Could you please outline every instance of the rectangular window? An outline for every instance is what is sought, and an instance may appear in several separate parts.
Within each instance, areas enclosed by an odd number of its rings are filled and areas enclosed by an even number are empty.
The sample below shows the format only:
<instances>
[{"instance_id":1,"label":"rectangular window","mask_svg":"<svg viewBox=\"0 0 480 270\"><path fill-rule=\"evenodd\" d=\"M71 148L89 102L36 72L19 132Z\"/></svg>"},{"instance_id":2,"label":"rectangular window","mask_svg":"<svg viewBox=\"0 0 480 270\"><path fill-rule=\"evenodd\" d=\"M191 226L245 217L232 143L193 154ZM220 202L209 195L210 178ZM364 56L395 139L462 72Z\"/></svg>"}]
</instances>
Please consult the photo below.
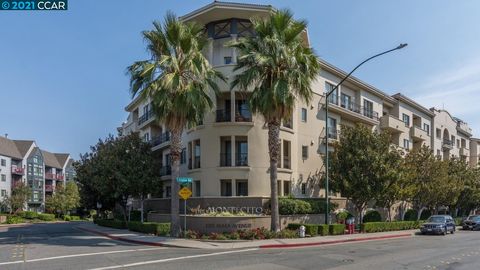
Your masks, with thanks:
<instances>
[{"instance_id":1,"label":"rectangular window","mask_svg":"<svg viewBox=\"0 0 480 270\"><path fill-rule=\"evenodd\" d=\"M460 141L461 140L457 139L457 148L460 148Z\"/></svg>"},{"instance_id":2,"label":"rectangular window","mask_svg":"<svg viewBox=\"0 0 480 270\"><path fill-rule=\"evenodd\" d=\"M1 159L1 166L4 166L5 168L6 164L6 159Z\"/></svg>"},{"instance_id":3,"label":"rectangular window","mask_svg":"<svg viewBox=\"0 0 480 270\"><path fill-rule=\"evenodd\" d=\"M290 195L290 190L291 184L290 186L290 181L283 181L283 188L284 196L286 196Z\"/></svg>"},{"instance_id":4,"label":"rectangular window","mask_svg":"<svg viewBox=\"0 0 480 270\"><path fill-rule=\"evenodd\" d=\"M232 181L230 180L220 180L221 187L221 196L232 196Z\"/></svg>"},{"instance_id":5,"label":"rectangular window","mask_svg":"<svg viewBox=\"0 0 480 270\"><path fill-rule=\"evenodd\" d=\"M437 156L441 156L441 151L439 150L437 150Z\"/></svg>"},{"instance_id":6,"label":"rectangular window","mask_svg":"<svg viewBox=\"0 0 480 270\"><path fill-rule=\"evenodd\" d=\"M186 162L186 153L187 155L186 150L187 152L186 148L183 148L181 152L181 157L180 162L181 164L185 164Z\"/></svg>"},{"instance_id":7,"label":"rectangular window","mask_svg":"<svg viewBox=\"0 0 480 270\"><path fill-rule=\"evenodd\" d=\"M225 57L224 58L224 64L228 65L226 64L232 64L232 57L228 56L227 56Z\"/></svg>"},{"instance_id":8,"label":"rectangular window","mask_svg":"<svg viewBox=\"0 0 480 270\"><path fill-rule=\"evenodd\" d=\"M290 147L291 145L290 141L284 140L283 141L283 168L288 169L292 168L291 167Z\"/></svg>"},{"instance_id":9,"label":"rectangular window","mask_svg":"<svg viewBox=\"0 0 480 270\"><path fill-rule=\"evenodd\" d=\"M166 188L166 195L165 193L166 198L170 198L171 196L171 188L172 187L168 186Z\"/></svg>"},{"instance_id":10,"label":"rectangular window","mask_svg":"<svg viewBox=\"0 0 480 270\"><path fill-rule=\"evenodd\" d=\"M436 131L436 137L437 139L441 139L441 130L437 128Z\"/></svg>"},{"instance_id":11,"label":"rectangular window","mask_svg":"<svg viewBox=\"0 0 480 270\"><path fill-rule=\"evenodd\" d=\"M308 159L308 146L302 146L302 158L305 159L303 160Z\"/></svg>"},{"instance_id":12,"label":"rectangular window","mask_svg":"<svg viewBox=\"0 0 480 270\"><path fill-rule=\"evenodd\" d=\"M352 108L352 101L351 96L347 95L343 93L341 93L341 107L351 110Z\"/></svg>"},{"instance_id":13,"label":"rectangular window","mask_svg":"<svg viewBox=\"0 0 480 270\"><path fill-rule=\"evenodd\" d=\"M301 185L301 193L302 195L306 195L306 185L307 184L303 183Z\"/></svg>"},{"instance_id":14,"label":"rectangular window","mask_svg":"<svg viewBox=\"0 0 480 270\"><path fill-rule=\"evenodd\" d=\"M6 175L4 174L1 175L1 180L2 182L6 182Z\"/></svg>"},{"instance_id":15,"label":"rectangular window","mask_svg":"<svg viewBox=\"0 0 480 270\"><path fill-rule=\"evenodd\" d=\"M201 195L201 184L200 180L195 180L194 183L194 189L195 195L193 196L197 197L200 197Z\"/></svg>"},{"instance_id":16,"label":"rectangular window","mask_svg":"<svg viewBox=\"0 0 480 270\"><path fill-rule=\"evenodd\" d=\"M409 115L405 114L403 114L402 117L402 119L406 126L409 127L410 125L410 119Z\"/></svg>"},{"instance_id":17,"label":"rectangular window","mask_svg":"<svg viewBox=\"0 0 480 270\"><path fill-rule=\"evenodd\" d=\"M327 135L329 139L336 139L338 138L337 129L337 122L335 118L328 117L328 126Z\"/></svg>"},{"instance_id":18,"label":"rectangular window","mask_svg":"<svg viewBox=\"0 0 480 270\"><path fill-rule=\"evenodd\" d=\"M404 139L403 142L403 146L405 149L409 149L409 140L408 139Z\"/></svg>"},{"instance_id":19,"label":"rectangular window","mask_svg":"<svg viewBox=\"0 0 480 270\"><path fill-rule=\"evenodd\" d=\"M149 133L145 133L144 136L144 142L149 142L150 140Z\"/></svg>"},{"instance_id":20,"label":"rectangular window","mask_svg":"<svg viewBox=\"0 0 480 270\"><path fill-rule=\"evenodd\" d=\"M194 140L194 168L200 168L201 164L201 155L200 140L196 140L195 142Z\"/></svg>"},{"instance_id":21,"label":"rectangular window","mask_svg":"<svg viewBox=\"0 0 480 270\"><path fill-rule=\"evenodd\" d=\"M248 181L246 180L236 180L236 196L248 196Z\"/></svg>"},{"instance_id":22,"label":"rectangular window","mask_svg":"<svg viewBox=\"0 0 480 270\"><path fill-rule=\"evenodd\" d=\"M424 131L426 131L429 136L430 134L430 126L428 124L424 123L423 127Z\"/></svg>"},{"instance_id":23,"label":"rectangular window","mask_svg":"<svg viewBox=\"0 0 480 270\"><path fill-rule=\"evenodd\" d=\"M34 201L38 201L39 197L38 191L34 191L33 194L33 199Z\"/></svg>"},{"instance_id":24,"label":"rectangular window","mask_svg":"<svg viewBox=\"0 0 480 270\"><path fill-rule=\"evenodd\" d=\"M1 191L1 196L4 197L7 195L6 192L5 188L4 190L3 188Z\"/></svg>"},{"instance_id":25,"label":"rectangular window","mask_svg":"<svg viewBox=\"0 0 480 270\"><path fill-rule=\"evenodd\" d=\"M328 102L333 104L338 105L338 88L333 91L328 98ZM325 83L325 92L326 94L330 92L334 89L335 86L333 84L326 82Z\"/></svg>"},{"instance_id":26,"label":"rectangular window","mask_svg":"<svg viewBox=\"0 0 480 270\"><path fill-rule=\"evenodd\" d=\"M373 118L373 102L369 101L364 99L364 116L366 116L370 118Z\"/></svg>"},{"instance_id":27,"label":"rectangular window","mask_svg":"<svg viewBox=\"0 0 480 270\"><path fill-rule=\"evenodd\" d=\"M301 111L301 121L303 122L307 122L307 110L306 108L302 108Z\"/></svg>"},{"instance_id":28,"label":"rectangular window","mask_svg":"<svg viewBox=\"0 0 480 270\"><path fill-rule=\"evenodd\" d=\"M235 165L238 166L248 166L248 146L247 137L235 137L236 151L236 161Z\"/></svg>"}]
</instances>

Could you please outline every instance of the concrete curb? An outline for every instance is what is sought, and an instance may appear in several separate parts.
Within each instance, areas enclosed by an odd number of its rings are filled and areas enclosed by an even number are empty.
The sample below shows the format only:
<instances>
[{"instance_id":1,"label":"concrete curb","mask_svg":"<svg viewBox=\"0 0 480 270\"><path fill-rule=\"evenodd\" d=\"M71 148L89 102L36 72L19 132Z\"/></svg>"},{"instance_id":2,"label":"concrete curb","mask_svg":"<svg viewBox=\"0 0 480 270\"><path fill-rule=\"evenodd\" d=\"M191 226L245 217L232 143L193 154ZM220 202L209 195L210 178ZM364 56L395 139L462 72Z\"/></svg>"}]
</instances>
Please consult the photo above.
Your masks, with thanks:
<instances>
[{"instance_id":1,"label":"concrete curb","mask_svg":"<svg viewBox=\"0 0 480 270\"><path fill-rule=\"evenodd\" d=\"M151 246L162 247L164 247L186 248L187 247L175 245L156 242L143 241L139 240L130 239L122 237L114 236L110 234L86 228L80 227L76 227L77 229L94 234L100 235L108 238L113 240L126 242L135 244Z\"/></svg>"},{"instance_id":2,"label":"concrete curb","mask_svg":"<svg viewBox=\"0 0 480 270\"><path fill-rule=\"evenodd\" d=\"M353 242L370 241L388 239L398 238L413 237L412 233L406 233L404 234L387 235L381 236L376 236L360 238L350 238L338 240L331 240L309 243L303 243L281 244L260 245L259 248L263 249L272 248L284 248L301 247L314 246L334 244Z\"/></svg>"}]
</instances>

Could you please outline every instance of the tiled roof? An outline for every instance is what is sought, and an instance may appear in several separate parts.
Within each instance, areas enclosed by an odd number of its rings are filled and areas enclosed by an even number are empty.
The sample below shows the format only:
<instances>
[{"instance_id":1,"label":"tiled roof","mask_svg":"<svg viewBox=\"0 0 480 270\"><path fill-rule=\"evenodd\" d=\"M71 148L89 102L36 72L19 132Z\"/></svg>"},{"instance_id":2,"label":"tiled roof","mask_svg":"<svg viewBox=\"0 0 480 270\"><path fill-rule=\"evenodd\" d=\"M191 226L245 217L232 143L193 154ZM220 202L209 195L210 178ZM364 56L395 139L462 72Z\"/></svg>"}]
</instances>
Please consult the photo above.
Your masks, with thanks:
<instances>
[{"instance_id":1,"label":"tiled roof","mask_svg":"<svg viewBox=\"0 0 480 270\"><path fill-rule=\"evenodd\" d=\"M4 137L0 137L0 154L6 156L17 159L22 159L22 155L18 149L17 146L14 141Z\"/></svg>"}]
</instances>

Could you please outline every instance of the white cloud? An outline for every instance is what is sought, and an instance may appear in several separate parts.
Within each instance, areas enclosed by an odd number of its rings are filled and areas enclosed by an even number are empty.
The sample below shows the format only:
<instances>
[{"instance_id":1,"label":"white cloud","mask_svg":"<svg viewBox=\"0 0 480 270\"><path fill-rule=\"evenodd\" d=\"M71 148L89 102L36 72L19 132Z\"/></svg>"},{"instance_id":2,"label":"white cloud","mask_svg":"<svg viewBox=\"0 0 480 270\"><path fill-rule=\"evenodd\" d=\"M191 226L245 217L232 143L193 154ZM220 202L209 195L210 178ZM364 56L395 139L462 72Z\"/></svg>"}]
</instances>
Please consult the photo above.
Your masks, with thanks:
<instances>
[{"instance_id":1,"label":"white cloud","mask_svg":"<svg viewBox=\"0 0 480 270\"><path fill-rule=\"evenodd\" d=\"M433 107L446 109L453 115L467 122L472 129L476 137L480 137L480 57L467 61L461 66L451 66L445 69L440 73L430 77L425 82L421 82L417 85L408 87L409 90L406 94L421 104L428 108Z\"/></svg>"}]
</instances>

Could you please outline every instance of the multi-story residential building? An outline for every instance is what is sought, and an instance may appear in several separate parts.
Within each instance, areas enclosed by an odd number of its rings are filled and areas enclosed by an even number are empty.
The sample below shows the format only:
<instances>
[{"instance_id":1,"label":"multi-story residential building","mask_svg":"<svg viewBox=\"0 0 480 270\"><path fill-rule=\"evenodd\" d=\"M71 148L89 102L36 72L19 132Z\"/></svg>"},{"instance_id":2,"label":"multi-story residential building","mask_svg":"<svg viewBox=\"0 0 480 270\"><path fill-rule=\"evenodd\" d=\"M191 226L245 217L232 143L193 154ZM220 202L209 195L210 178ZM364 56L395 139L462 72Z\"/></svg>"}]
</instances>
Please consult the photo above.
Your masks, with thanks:
<instances>
[{"instance_id":1,"label":"multi-story residential building","mask_svg":"<svg viewBox=\"0 0 480 270\"><path fill-rule=\"evenodd\" d=\"M278 192L280 196L292 194L296 196L317 197L324 196L322 177L324 170L323 159L325 152L325 144L336 141L342 126L351 126L361 123L371 127L372 131L388 130L392 135L392 143L408 150L417 149L425 145L444 154L443 138L450 140L453 133L461 146L467 143L471 132L465 124L454 118L444 119L445 111L430 110L401 94L391 96L355 77L349 77L329 98L329 118L325 119L325 92L331 90L347 73L322 60L320 74L312 86L314 96L309 104L298 100L290 120L283 122L280 130L281 156L278 166ZM220 94L215 97L215 109L207 114L200 125L185 131L182 137L183 145L180 174L193 178L193 196L207 199L239 196L266 197L270 195L267 131L261 116L251 114L247 104L248 94L235 89L230 90L229 83L220 84ZM255 35L249 20L252 16L267 16L272 10L272 6L220 2L216 1L180 18L185 21L195 21L205 26L209 41L205 54L211 65L231 80L234 76L233 69L236 63L237 53L234 48L225 47L226 42L245 36ZM164 181L164 197L170 197L170 180L169 133L163 124L156 121L149 102L136 97L125 109L129 112L127 120L119 129L120 134L138 133L144 140L152 143L152 149L161 161L161 174ZM460 150L450 149L446 156L465 154ZM436 128L441 130L440 140L436 139ZM329 129L325 130L325 120L329 123ZM304 39L308 45L308 37L305 32Z\"/></svg>"},{"instance_id":2,"label":"multi-story residential building","mask_svg":"<svg viewBox=\"0 0 480 270\"><path fill-rule=\"evenodd\" d=\"M470 145L470 165L473 167L479 166L480 162L480 139L478 138L471 138Z\"/></svg>"},{"instance_id":3,"label":"multi-story residential building","mask_svg":"<svg viewBox=\"0 0 480 270\"><path fill-rule=\"evenodd\" d=\"M68 171L74 175L72 171L72 161L69 154L54 154L40 149L34 141L28 140L11 140L5 137L0 137L0 200L6 196L10 196L13 188L20 183L24 183L32 189L32 196L28 199L25 209L40 212L44 211L45 203L45 195L52 194L50 187L64 181L63 172Z\"/></svg>"}]
</instances>

